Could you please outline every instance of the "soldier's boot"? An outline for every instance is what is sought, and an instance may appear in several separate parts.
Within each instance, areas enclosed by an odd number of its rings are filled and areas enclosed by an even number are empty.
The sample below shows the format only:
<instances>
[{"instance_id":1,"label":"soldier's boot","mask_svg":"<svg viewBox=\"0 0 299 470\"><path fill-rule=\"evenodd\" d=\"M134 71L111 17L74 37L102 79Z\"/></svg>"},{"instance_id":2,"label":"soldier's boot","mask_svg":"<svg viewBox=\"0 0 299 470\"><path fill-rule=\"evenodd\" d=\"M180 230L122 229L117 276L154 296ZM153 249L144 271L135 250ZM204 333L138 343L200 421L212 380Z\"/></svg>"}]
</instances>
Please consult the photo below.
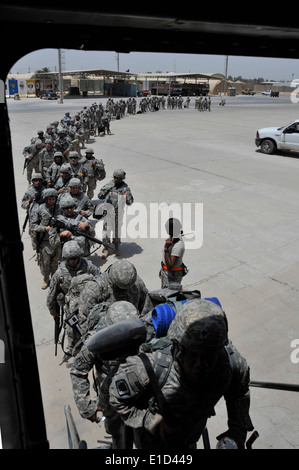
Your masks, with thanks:
<instances>
[{"instance_id":1,"label":"soldier's boot","mask_svg":"<svg viewBox=\"0 0 299 470\"><path fill-rule=\"evenodd\" d=\"M104 248L102 255L102 259L106 259L109 255L109 253L108 248Z\"/></svg>"}]
</instances>

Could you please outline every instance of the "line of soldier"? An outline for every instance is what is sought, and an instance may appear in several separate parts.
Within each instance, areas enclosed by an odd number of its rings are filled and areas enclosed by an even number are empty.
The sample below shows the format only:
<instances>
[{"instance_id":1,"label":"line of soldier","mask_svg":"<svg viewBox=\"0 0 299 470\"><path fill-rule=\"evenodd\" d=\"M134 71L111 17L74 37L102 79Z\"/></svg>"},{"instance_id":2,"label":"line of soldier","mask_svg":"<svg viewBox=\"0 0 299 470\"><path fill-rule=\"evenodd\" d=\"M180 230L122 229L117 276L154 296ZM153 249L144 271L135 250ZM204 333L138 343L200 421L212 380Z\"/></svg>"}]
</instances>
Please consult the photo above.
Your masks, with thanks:
<instances>
[{"instance_id":1,"label":"line of soldier","mask_svg":"<svg viewBox=\"0 0 299 470\"><path fill-rule=\"evenodd\" d=\"M105 164L101 158L95 158L93 149L89 147L85 149L85 155L80 151L73 150L72 131L73 133L72 119L67 111L62 121L56 121L48 126L45 133L38 131L38 136L32 139L30 149L26 147L24 152L31 151L27 160L27 178L30 184L22 199L21 206L27 212L22 232L23 234L28 224L33 249L37 252L37 259L43 278L42 289L47 288L61 258L61 246L67 238L74 237L74 233L51 226L58 216L65 217L67 222L88 232L89 236L82 241L85 255L90 254L91 239L95 234L93 221L88 220L93 214L95 206L92 201L98 181L102 181L106 176ZM108 258L110 247L110 239L114 243L115 255L119 255L120 238L118 234L121 228L117 224L121 219L119 204L119 198L128 205L132 204L134 199L131 190L125 182L126 174L122 169L114 170L112 179L101 188L98 198L113 205L117 222L111 227L104 222L103 237L103 258ZM84 121L97 113L97 106L92 105L89 111L85 106L81 113L76 114L75 118L81 116L83 121L74 126L77 130ZM112 101L108 100L110 107ZM59 235L57 239L57 230Z\"/></svg>"},{"instance_id":2,"label":"line of soldier","mask_svg":"<svg viewBox=\"0 0 299 470\"><path fill-rule=\"evenodd\" d=\"M63 248L63 259L51 281L47 302L48 308L55 321L62 327L61 318L63 314L67 344L61 341L65 355L64 360L72 360L70 372L74 400L81 416L93 423L99 423L102 412L106 432L112 437L111 449L147 449L155 452L168 451L183 452L196 448L198 440L203 434L209 442L206 426L208 419L215 414L214 407L221 398L225 398L228 417L228 429L217 437L217 449L244 449L247 431L253 431L253 426L250 417L249 367L243 357L229 340L227 318L218 298L201 299L200 292L168 289L148 290L133 264L126 260L116 261L103 273L83 256L77 241L68 241Z\"/></svg>"},{"instance_id":3,"label":"line of soldier","mask_svg":"<svg viewBox=\"0 0 299 470\"><path fill-rule=\"evenodd\" d=\"M195 98L195 109L197 109L199 111L211 111L211 99L208 95L208 97L205 96L205 97L200 96Z\"/></svg>"},{"instance_id":4,"label":"line of soldier","mask_svg":"<svg viewBox=\"0 0 299 470\"><path fill-rule=\"evenodd\" d=\"M83 236L82 231L94 238L93 226L88 219L92 213L91 199L82 191L84 175L70 173L78 157L68 149L66 161L60 166L69 165L69 171L60 171L56 183L43 177L47 172L32 175L32 185L23 197L22 206L30 214L30 231L39 236L32 241L38 254L44 281L43 288L48 288L47 306L58 327L58 333L65 328L66 345L61 341L66 358L73 360L70 372L75 402L82 417L94 423L100 422L98 412L103 413L106 432L112 436L112 449L140 448L158 451L172 450L184 452L188 449L194 449L199 438L205 433L207 420L214 414L214 406L224 395L228 416L228 430L217 437L219 448L244 448L247 432L253 429L249 413L249 368L245 360L228 339L227 318L218 299L201 299L200 292L185 292L180 288L174 290L171 286L149 292L133 264L124 259L116 261L103 272L88 259L91 247L90 239ZM113 180L101 189L98 197L118 200L119 194L129 198L128 203L134 201L131 192L124 184L125 172L118 170ZM96 396L92 397L89 377L93 367L95 371L95 384ZM86 153L94 159L93 152L86 148ZM118 176L120 185L114 184ZM87 206L76 206L85 202ZM54 341L59 342L59 334Z\"/></svg>"}]
</instances>

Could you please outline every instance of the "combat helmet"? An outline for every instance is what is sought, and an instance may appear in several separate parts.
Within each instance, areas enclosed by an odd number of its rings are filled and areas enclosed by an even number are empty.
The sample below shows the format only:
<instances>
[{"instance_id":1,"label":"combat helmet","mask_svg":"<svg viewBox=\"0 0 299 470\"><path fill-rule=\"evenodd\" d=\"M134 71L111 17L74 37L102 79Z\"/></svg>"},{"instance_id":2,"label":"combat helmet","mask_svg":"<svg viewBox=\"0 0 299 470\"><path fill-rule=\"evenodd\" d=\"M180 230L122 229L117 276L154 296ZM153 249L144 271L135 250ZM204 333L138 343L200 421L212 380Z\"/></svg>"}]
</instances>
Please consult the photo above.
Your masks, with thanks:
<instances>
[{"instance_id":1,"label":"combat helmet","mask_svg":"<svg viewBox=\"0 0 299 470\"><path fill-rule=\"evenodd\" d=\"M168 331L168 336L182 346L189 350L199 354L208 354L216 352L222 348L228 341L227 333L228 331L226 315L220 306L208 300L198 299L187 301L178 312L171 324Z\"/></svg>"},{"instance_id":2,"label":"combat helmet","mask_svg":"<svg viewBox=\"0 0 299 470\"><path fill-rule=\"evenodd\" d=\"M43 181L43 177L41 173L33 173L31 179L31 181L38 180L39 180Z\"/></svg>"},{"instance_id":3,"label":"combat helmet","mask_svg":"<svg viewBox=\"0 0 299 470\"><path fill-rule=\"evenodd\" d=\"M82 249L78 243L78 242L74 240L71 240L64 243L62 251L62 258L65 259L76 258L80 257L83 253Z\"/></svg>"},{"instance_id":4,"label":"combat helmet","mask_svg":"<svg viewBox=\"0 0 299 470\"><path fill-rule=\"evenodd\" d=\"M67 173L71 174L72 173L72 169L69 163L63 163L60 168L60 172Z\"/></svg>"},{"instance_id":5,"label":"combat helmet","mask_svg":"<svg viewBox=\"0 0 299 470\"><path fill-rule=\"evenodd\" d=\"M52 188L47 188L43 190L42 194L43 198L52 197L50 196L58 197L58 193L56 189Z\"/></svg>"},{"instance_id":6,"label":"combat helmet","mask_svg":"<svg viewBox=\"0 0 299 470\"><path fill-rule=\"evenodd\" d=\"M76 202L69 194L65 194L61 199L60 203L60 207L63 209L69 208L70 207L74 207L76 206Z\"/></svg>"},{"instance_id":7,"label":"combat helmet","mask_svg":"<svg viewBox=\"0 0 299 470\"><path fill-rule=\"evenodd\" d=\"M116 178L121 179L119 180L124 180L126 176L126 172L125 171L121 169L118 169L113 172L113 177Z\"/></svg>"},{"instance_id":8,"label":"combat helmet","mask_svg":"<svg viewBox=\"0 0 299 470\"><path fill-rule=\"evenodd\" d=\"M71 178L68 184L69 187L73 187L76 186L81 187L81 182L79 178L74 178L76 177L72 178Z\"/></svg>"},{"instance_id":9,"label":"combat helmet","mask_svg":"<svg viewBox=\"0 0 299 470\"><path fill-rule=\"evenodd\" d=\"M127 260L120 260L111 265L109 272L109 276L114 285L121 289L128 289L132 287L136 281L137 277L137 272L135 266Z\"/></svg>"},{"instance_id":10,"label":"combat helmet","mask_svg":"<svg viewBox=\"0 0 299 470\"><path fill-rule=\"evenodd\" d=\"M119 321L125 320L133 318L138 318L138 312L135 306L131 302L125 301L118 301L110 305L105 316L104 315L105 326L109 326L118 322Z\"/></svg>"}]
</instances>

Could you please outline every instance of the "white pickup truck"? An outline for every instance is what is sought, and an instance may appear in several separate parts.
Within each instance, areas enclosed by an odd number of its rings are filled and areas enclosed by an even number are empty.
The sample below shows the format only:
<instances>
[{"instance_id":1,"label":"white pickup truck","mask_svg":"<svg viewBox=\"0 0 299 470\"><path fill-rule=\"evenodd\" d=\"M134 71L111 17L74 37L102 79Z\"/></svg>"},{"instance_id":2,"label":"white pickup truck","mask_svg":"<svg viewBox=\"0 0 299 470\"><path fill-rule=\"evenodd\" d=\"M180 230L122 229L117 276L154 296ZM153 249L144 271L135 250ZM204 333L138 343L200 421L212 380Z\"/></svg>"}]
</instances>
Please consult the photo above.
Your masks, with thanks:
<instances>
[{"instance_id":1,"label":"white pickup truck","mask_svg":"<svg viewBox=\"0 0 299 470\"><path fill-rule=\"evenodd\" d=\"M271 154L278 150L290 150L299 151L299 119L294 121L286 126L278 127L263 128L258 130L256 134L255 143L257 147L260 147L262 152L267 154Z\"/></svg>"}]
</instances>

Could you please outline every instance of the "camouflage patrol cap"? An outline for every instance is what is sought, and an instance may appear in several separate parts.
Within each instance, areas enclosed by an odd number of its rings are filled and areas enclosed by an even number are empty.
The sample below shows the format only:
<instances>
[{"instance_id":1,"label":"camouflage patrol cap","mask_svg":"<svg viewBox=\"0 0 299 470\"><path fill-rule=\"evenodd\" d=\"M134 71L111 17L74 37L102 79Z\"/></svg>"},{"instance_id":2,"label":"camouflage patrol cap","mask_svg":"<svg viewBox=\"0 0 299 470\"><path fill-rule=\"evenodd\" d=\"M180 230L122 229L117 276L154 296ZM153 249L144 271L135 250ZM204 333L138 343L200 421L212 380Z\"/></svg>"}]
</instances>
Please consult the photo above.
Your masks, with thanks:
<instances>
[{"instance_id":1,"label":"camouflage patrol cap","mask_svg":"<svg viewBox=\"0 0 299 470\"><path fill-rule=\"evenodd\" d=\"M187 349L197 353L207 354L212 353L222 348L227 342L227 320L224 312L220 306L211 301L200 299L195 299L189 301L183 305L176 315L169 328L168 333L170 339L175 340Z\"/></svg>"},{"instance_id":2,"label":"camouflage patrol cap","mask_svg":"<svg viewBox=\"0 0 299 470\"><path fill-rule=\"evenodd\" d=\"M64 243L62 251L62 258L67 259L80 257L83 253L82 249L78 243L78 242L74 240L71 240Z\"/></svg>"},{"instance_id":3,"label":"camouflage patrol cap","mask_svg":"<svg viewBox=\"0 0 299 470\"><path fill-rule=\"evenodd\" d=\"M77 186L81 187L81 182L79 178L71 178L68 184L71 187Z\"/></svg>"},{"instance_id":4,"label":"camouflage patrol cap","mask_svg":"<svg viewBox=\"0 0 299 470\"><path fill-rule=\"evenodd\" d=\"M126 175L125 171L121 169L118 169L113 172L113 177L123 180L125 179Z\"/></svg>"},{"instance_id":5,"label":"camouflage patrol cap","mask_svg":"<svg viewBox=\"0 0 299 470\"><path fill-rule=\"evenodd\" d=\"M132 318L138 318L138 312L135 306L131 303L127 301L118 301L110 305L104 318L105 326L109 326L119 321L126 320Z\"/></svg>"},{"instance_id":6,"label":"camouflage patrol cap","mask_svg":"<svg viewBox=\"0 0 299 470\"><path fill-rule=\"evenodd\" d=\"M137 277L137 272L135 266L127 260L120 260L111 265L109 272L109 276L114 285L115 285L121 289L128 289L132 287L136 281Z\"/></svg>"},{"instance_id":7,"label":"camouflage patrol cap","mask_svg":"<svg viewBox=\"0 0 299 470\"><path fill-rule=\"evenodd\" d=\"M56 189L52 188L48 188L44 190L43 190L42 194L44 198L50 197L53 196L57 197L58 195L58 193Z\"/></svg>"},{"instance_id":8,"label":"camouflage patrol cap","mask_svg":"<svg viewBox=\"0 0 299 470\"><path fill-rule=\"evenodd\" d=\"M65 194L64 197L61 198L60 205L62 209L66 209L67 208L76 206L76 202L75 201L69 194Z\"/></svg>"}]
</instances>

